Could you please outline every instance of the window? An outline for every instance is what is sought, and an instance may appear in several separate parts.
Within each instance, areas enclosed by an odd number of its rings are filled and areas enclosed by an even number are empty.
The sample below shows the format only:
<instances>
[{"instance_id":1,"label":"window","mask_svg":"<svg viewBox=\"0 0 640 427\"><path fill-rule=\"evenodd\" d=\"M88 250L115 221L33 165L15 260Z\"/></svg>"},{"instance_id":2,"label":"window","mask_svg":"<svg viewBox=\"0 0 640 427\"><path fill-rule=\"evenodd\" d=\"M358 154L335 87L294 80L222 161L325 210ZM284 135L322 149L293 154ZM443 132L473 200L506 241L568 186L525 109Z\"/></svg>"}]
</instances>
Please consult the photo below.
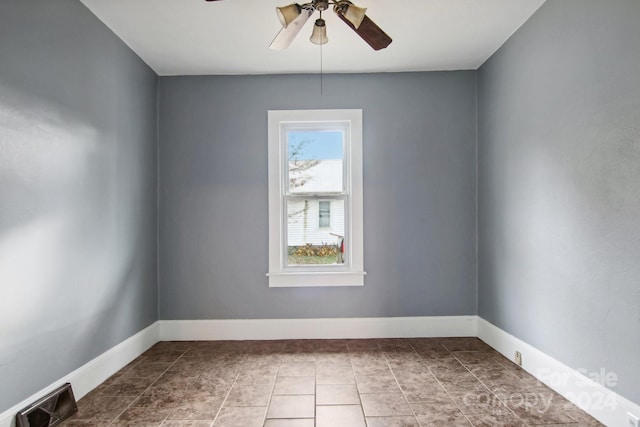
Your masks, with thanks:
<instances>
[{"instance_id":1,"label":"window","mask_svg":"<svg viewBox=\"0 0 640 427\"><path fill-rule=\"evenodd\" d=\"M362 110L297 110L293 111L268 111L269 139L268 143L269 163L269 287L318 286L362 286L364 282L363 259L362 196Z\"/></svg>"},{"instance_id":2,"label":"window","mask_svg":"<svg viewBox=\"0 0 640 427\"><path fill-rule=\"evenodd\" d=\"M330 218L331 212L331 201L319 201L318 226L320 228L329 228L331 224Z\"/></svg>"}]
</instances>

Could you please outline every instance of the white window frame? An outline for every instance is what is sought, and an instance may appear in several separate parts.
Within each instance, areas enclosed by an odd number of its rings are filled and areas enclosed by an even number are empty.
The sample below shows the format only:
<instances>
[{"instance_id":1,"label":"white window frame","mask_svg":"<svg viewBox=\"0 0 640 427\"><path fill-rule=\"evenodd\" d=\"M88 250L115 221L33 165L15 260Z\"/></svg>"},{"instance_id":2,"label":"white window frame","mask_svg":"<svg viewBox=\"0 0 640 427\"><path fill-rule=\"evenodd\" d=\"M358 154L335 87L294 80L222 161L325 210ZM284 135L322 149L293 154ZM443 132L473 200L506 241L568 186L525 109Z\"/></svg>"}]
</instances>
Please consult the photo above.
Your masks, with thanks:
<instances>
[{"instance_id":1,"label":"white window frame","mask_svg":"<svg viewBox=\"0 0 640 427\"><path fill-rule=\"evenodd\" d=\"M355 286L363 286L365 273L363 267L363 214L362 109L349 109L347 110L268 110L268 176L269 198L269 270L267 274L269 287ZM285 187L288 183L287 171L288 165L286 132L291 128L320 129L341 127L345 129L344 154L344 177L346 198L345 203L345 254L346 262L342 264L317 266L286 266L286 221Z\"/></svg>"}]
</instances>

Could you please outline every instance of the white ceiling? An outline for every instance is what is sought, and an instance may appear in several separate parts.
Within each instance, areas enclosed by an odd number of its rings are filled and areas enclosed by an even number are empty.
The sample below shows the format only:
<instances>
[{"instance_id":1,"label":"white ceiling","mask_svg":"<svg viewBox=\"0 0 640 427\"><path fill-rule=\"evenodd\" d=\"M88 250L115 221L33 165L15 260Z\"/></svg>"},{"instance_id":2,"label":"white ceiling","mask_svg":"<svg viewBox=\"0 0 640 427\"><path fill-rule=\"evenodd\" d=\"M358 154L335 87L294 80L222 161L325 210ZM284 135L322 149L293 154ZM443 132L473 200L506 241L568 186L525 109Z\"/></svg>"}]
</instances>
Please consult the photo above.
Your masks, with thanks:
<instances>
[{"instance_id":1,"label":"white ceiling","mask_svg":"<svg viewBox=\"0 0 640 427\"><path fill-rule=\"evenodd\" d=\"M314 14L286 51L272 51L268 46L281 27L275 13L275 7L288 4L293 0L225 0L214 2L199 0L80 0L150 66L160 75L249 74L314 73L320 71L320 47L311 43L308 39L318 13ZM323 72L330 73L460 70L476 69L500 47L542 4L545 0L352 0L359 6L368 8L367 15L394 39L389 47L376 52L330 11L322 15L327 22L328 43L322 47Z\"/></svg>"}]
</instances>

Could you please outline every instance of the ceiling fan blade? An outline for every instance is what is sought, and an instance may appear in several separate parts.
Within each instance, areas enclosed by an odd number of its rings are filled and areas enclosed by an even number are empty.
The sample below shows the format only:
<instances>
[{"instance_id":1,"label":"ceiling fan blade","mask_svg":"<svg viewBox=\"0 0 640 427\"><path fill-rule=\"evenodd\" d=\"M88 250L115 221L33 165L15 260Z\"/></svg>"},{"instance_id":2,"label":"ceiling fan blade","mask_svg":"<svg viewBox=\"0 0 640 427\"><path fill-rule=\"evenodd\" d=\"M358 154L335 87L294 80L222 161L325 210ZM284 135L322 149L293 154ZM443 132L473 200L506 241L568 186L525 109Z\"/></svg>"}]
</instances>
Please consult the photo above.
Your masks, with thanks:
<instances>
[{"instance_id":1,"label":"ceiling fan blade","mask_svg":"<svg viewBox=\"0 0 640 427\"><path fill-rule=\"evenodd\" d=\"M365 14L363 21L357 29L349 20L347 20L343 14L337 12L337 16L350 27L367 43L375 50L379 50L387 47L393 40Z\"/></svg>"},{"instance_id":2,"label":"ceiling fan blade","mask_svg":"<svg viewBox=\"0 0 640 427\"><path fill-rule=\"evenodd\" d=\"M270 45L269 48L273 50L283 50L288 47L307 21L313 12L312 10L302 9L301 14L285 28L283 27L276 36Z\"/></svg>"}]
</instances>

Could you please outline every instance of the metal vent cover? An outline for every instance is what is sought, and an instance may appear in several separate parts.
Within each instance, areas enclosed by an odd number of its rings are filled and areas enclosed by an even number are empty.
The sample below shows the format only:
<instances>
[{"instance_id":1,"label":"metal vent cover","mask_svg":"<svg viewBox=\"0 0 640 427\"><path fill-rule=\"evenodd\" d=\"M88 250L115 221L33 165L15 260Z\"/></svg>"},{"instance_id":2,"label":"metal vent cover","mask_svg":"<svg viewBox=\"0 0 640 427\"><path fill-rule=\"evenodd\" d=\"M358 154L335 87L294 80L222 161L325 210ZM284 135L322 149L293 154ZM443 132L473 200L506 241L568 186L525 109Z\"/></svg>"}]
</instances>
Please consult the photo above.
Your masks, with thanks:
<instances>
[{"instance_id":1,"label":"metal vent cover","mask_svg":"<svg viewBox=\"0 0 640 427\"><path fill-rule=\"evenodd\" d=\"M49 427L57 425L77 411L77 404L70 383L66 383L50 393L18 412L16 416L16 423L17 427Z\"/></svg>"}]
</instances>

